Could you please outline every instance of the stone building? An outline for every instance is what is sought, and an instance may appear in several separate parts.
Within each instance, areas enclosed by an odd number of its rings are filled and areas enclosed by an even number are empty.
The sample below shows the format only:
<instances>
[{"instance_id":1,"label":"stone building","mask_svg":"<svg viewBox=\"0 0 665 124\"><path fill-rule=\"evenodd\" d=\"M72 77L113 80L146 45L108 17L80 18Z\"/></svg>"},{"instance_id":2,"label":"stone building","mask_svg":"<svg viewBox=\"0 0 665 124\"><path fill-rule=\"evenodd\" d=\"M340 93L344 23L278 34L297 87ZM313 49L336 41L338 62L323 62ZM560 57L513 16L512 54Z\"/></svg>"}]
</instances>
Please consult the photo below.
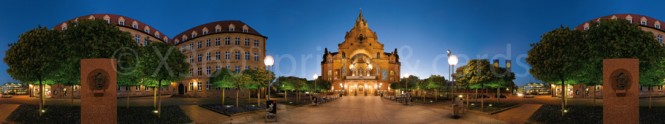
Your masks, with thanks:
<instances>
[{"instance_id":1,"label":"stone building","mask_svg":"<svg viewBox=\"0 0 665 124\"><path fill-rule=\"evenodd\" d=\"M338 52L331 52L326 48L323 55L323 60L321 63L321 78L332 83L332 90L339 92L343 92L348 95L375 95L380 93L389 91L389 85L400 80L400 63L397 49L391 52L384 52L384 45L378 41L378 35L370 29L367 22L363 17L361 11L353 28L347 32L343 42L338 45Z\"/></svg>"}]
</instances>

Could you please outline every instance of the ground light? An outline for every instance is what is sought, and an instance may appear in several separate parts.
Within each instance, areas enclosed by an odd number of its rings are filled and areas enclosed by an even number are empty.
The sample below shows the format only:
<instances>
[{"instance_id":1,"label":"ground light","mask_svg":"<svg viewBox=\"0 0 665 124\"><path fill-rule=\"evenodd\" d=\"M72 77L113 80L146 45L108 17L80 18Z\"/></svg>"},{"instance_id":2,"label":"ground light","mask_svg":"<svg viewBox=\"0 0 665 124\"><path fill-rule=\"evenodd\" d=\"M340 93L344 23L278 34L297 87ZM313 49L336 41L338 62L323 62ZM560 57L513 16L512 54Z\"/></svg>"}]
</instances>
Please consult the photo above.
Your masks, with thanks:
<instances>
[{"instance_id":1,"label":"ground light","mask_svg":"<svg viewBox=\"0 0 665 124\"><path fill-rule=\"evenodd\" d=\"M160 112L157 110L153 110L153 113L158 114Z\"/></svg>"},{"instance_id":2,"label":"ground light","mask_svg":"<svg viewBox=\"0 0 665 124\"><path fill-rule=\"evenodd\" d=\"M493 104L489 104L490 108L492 105Z\"/></svg>"},{"instance_id":3,"label":"ground light","mask_svg":"<svg viewBox=\"0 0 665 124\"><path fill-rule=\"evenodd\" d=\"M39 112L44 113L47 111L44 109L43 109Z\"/></svg>"}]
</instances>

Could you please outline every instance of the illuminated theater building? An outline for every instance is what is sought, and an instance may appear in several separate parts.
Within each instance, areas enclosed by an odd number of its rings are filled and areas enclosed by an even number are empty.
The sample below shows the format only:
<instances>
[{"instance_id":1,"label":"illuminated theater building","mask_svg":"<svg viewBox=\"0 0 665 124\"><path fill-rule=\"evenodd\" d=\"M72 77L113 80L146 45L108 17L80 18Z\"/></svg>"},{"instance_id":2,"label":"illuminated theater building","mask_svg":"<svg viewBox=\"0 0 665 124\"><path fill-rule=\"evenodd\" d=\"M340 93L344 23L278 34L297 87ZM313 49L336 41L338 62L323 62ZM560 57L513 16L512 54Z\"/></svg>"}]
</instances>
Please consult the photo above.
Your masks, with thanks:
<instances>
[{"instance_id":1,"label":"illuminated theater building","mask_svg":"<svg viewBox=\"0 0 665 124\"><path fill-rule=\"evenodd\" d=\"M377 35L368 27L368 23L363 17L361 12L357 19L353 28L347 32L343 42L338 45L338 52L331 52L326 48L323 55L323 60L321 63L321 78L332 83L332 90L339 92L343 92L348 95L376 95L380 93L390 91L389 87L392 82L398 82L400 79L400 63L396 48L393 52L384 52L384 45L378 41Z\"/></svg>"},{"instance_id":2,"label":"illuminated theater building","mask_svg":"<svg viewBox=\"0 0 665 124\"><path fill-rule=\"evenodd\" d=\"M653 33L654 38L659 44L663 45L663 37L665 34L665 30L661 26L663 22L654 18L642 15L634 14L615 14L601 17L588 21L575 27L576 30L587 30L593 28L591 22L598 22L604 19L620 19L628 21L630 23L637 25L644 31ZM595 87L596 98L602 98L602 85L594 86L586 86L582 84L578 84L574 85L567 85L567 92L566 96L571 96L575 98L589 98L593 97L593 92ZM662 86L654 86L649 89L651 87L644 86L640 86L640 96L644 97L650 94L657 96L664 96L665 92L662 91L665 86L661 85ZM557 96L561 96L561 86L552 84L551 87L552 95Z\"/></svg>"},{"instance_id":3,"label":"illuminated theater building","mask_svg":"<svg viewBox=\"0 0 665 124\"><path fill-rule=\"evenodd\" d=\"M193 97L206 97L219 96L221 89L212 87L215 86L208 81L208 76L216 70L223 68L227 68L238 73L246 69L265 69L263 62L265 56L266 48L265 44L268 37L262 35L252 28L244 23L236 20L212 22L194 27L179 34L171 39L155 28L135 19L121 15L109 14L92 14L75 18L61 23L54 27L54 30L67 30L71 23L84 19L88 19L105 20L107 23L115 25L119 30L129 33L139 46L145 46L151 43L163 43L175 45L186 57L188 57L186 61L190 63L189 75L183 80L176 82L171 82L168 87L164 87L159 91L163 94L169 94ZM79 97L78 90L79 86L64 86L56 84L57 85L45 85L45 97L64 98ZM151 96L154 92L154 88L141 85L136 86L118 86L118 97L131 96ZM30 93L31 96L39 96L39 85L29 85ZM227 96L235 95L235 92L227 92ZM242 94L247 94L245 90Z\"/></svg>"}]
</instances>

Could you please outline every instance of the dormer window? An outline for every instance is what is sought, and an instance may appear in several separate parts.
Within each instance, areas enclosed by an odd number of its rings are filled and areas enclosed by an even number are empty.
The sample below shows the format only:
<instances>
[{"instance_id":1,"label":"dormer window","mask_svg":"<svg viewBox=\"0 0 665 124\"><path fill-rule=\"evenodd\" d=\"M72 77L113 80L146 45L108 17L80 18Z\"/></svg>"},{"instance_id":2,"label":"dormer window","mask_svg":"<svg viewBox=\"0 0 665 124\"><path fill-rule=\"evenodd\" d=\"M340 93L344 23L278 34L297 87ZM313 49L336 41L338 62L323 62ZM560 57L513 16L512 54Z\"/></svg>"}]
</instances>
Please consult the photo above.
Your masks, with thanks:
<instances>
[{"instance_id":1,"label":"dormer window","mask_svg":"<svg viewBox=\"0 0 665 124\"><path fill-rule=\"evenodd\" d=\"M658 30L659 29L661 28L660 24L656 24L655 26Z\"/></svg>"},{"instance_id":2,"label":"dormer window","mask_svg":"<svg viewBox=\"0 0 665 124\"><path fill-rule=\"evenodd\" d=\"M206 35L208 32L207 31L203 31L202 34L202 35Z\"/></svg>"},{"instance_id":3,"label":"dormer window","mask_svg":"<svg viewBox=\"0 0 665 124\"><path fill-rule=\"evenodd\" d=\"M149 28L145 28L144 31L144 32L149 33L150 31L150 29Z\"/></svg>"},{"instance_id":4,"label":"dormer window","mask_svg":"<svg viewBox=\"0 0 665 124\"><path fill-rule=\"evenodd\" d=\"M235 30L235 26L232 24L229 25L229 30L227 31L231 32L234 32Z\"/></svg>"},{"instance_id":5,"label":"dormer window","mask_svg":"<svg viewBox=\"0 0 665 124\"><path fill-rule=\"evenodd\" d=\"M229 28L230 33L231 32L235 31L235 28Z\"/></svg>"},{"instance_id":6,"label":"dormer window","mask_svg":"<svg viewBox=\"0 0 665 124\"><path fill-rule=\"evenodd\" d=\"M138 29L138 25L137 24L133 24L132 27L136 29Z\"/></svg>"},{"instance_id":7,"label":"dormer window","mask_svg":"<svg viewBox=\"0 0 665 124\"><path fill-rule=\"evenodd\" d=\"M245 33L248 33L248 30L247 29L243 29L244 34Z\"/></svg>"},{"instance_id":8,"label":"dormer window","mask_svg":"<svg viewBox=\"0 0 665 124\"><path fill-rule=\"evenodd\" d=\"M221 28L217 28L219 29L215 29L216 34L217 33L221 32Z\"/></svg>"},{"instance_id":9,"label":"dormer window","mask_svg":"<svg viewBox=\"0 0 665 124\"><path fill-rule=\"evenodd\" d=\"M124 24L125 26L124 21L119 21L118 23L119 25L123 25L124 27Z\"/></svg>"},{"instance_id":10,"label":"dormer window","mask_svg":"<svg viewBox=\"0 0 665 124\"><path fill-rule=\"evenodd\" d=\"M110 24L110 19L105 19L105 21L108 23L106 24Z\"/></svg>"},{"instance_id":11,"label":"dormer window","mask_svg":"<svg viewBox=\"0 0 665 124\"><path fill-rule=\"evenodd\" d=\"M155 34L156 37L160 37L160 34Z\"/></svg>"},{"instance_id":12,"label":"dormer window","mask_svg":"<svg viewBox=\"0 0 665 124\"><path fill-rule=\"evenodd\" d=\"M645 21L641 21L641 25L647 25L647 22Z\"/></svg>"},{"instance_id":13,"label":"dormer window","mask_svg":"<svg viewBox=\"0 0 665 124\"><path fill-rule=\"evenodd\" d=\"M196 34L192 34L191 37L193 37L193 38L197 36Z\"/></svg>"},{"instance_id":14,"label":"dormer window","mask_svg":"<svg viewBox=\"0 0 665 124\"><path fill-rule=\"evenodd\" d=\"M584 30L589 30L589 28L590 27L586 26L585 25Z\"/></svg>"}]
</instances>

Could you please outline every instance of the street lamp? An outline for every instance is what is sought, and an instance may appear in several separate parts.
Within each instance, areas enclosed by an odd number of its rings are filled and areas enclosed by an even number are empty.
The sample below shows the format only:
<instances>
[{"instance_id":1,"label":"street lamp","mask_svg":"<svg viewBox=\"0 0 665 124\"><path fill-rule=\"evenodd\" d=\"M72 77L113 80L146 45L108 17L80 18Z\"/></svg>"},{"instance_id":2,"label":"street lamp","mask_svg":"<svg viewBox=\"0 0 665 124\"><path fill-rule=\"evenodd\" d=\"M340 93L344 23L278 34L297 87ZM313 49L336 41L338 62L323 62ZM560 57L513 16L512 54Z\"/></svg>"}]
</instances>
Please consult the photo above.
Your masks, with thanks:
<instances>
[{"instance_id":1,"label":"street lamp","mask_svg":"<svg viewBox=\"0 0 665 124\"><path fill-rule=\"evenodd\" d=\"M312 77L314 81L314 85L316 85L314 87L315 93L318 93L317 88L318 88L317 85L317 81L318 75L316 74L315 73Z\"/></svg>"},{"instance_id":2,"label":"street lamp","mask_svg":"<svg viewBox=\"0 0 665 124\"><path fill-rule=\"evenodd\" d=\"M447 50L448 58L448 62L451 67L450 80L451 78L453 87L452 91L453 97L455 92L456 87L454 78L452 78L452 74L455 72L454 67L458 62L458 60L457 56L453 55L450 50ZM456 106L453 106L453 110L456 112L452 115L456 116L457 114L455 108L456 110ZM453 98L453 105L456 105L455 100L457 98Z\"/></svg>"},{"instance_id":3,"label":"street lamp","mask_svg":"<svg viewBox=\"0 0 665 124\"><path fill-rule=\"evenodd\" d=\"M272 56L269 55L265 57L264 60L264 64L265 64L267 68L265 69L270 69L274 63L274 60ZM269 99L270 101L270 89L272 85L273 84L269 82L272 82L270 81L267 83L269 84L268 89L268 96L266 97L268 101Z\"/></svg>"}]
</instances>

